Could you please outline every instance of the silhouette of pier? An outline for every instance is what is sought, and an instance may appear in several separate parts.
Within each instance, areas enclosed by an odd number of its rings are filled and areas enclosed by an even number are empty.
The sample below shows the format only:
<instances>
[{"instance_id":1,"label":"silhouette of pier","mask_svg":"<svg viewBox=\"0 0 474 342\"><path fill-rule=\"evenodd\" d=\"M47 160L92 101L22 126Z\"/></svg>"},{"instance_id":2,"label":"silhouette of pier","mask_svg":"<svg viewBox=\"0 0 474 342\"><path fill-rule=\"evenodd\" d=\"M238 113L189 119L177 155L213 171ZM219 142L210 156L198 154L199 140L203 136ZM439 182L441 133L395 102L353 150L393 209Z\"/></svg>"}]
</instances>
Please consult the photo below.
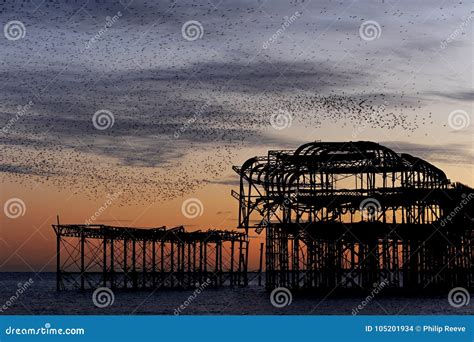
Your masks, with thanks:
<instances>
[{"instance_id":1,"label":"silhouette of pier","mask_svg":"<svg viewBox=\"0 0 474 342\"><path fill-rule=\"evenodd\" d=\"M382 282L387 283L387 288L407 290L443 290L461 286L472 289L474 285L473 250L474 232L474 190L459 183L451 183L443 171L424 160L407 154L399 154L375 142L311 142L291 151L269 151L268 155L249 159L240 167L233 167L240 177L240 190L231 194L239 201L239 228L254 229L258 232L266 231L266 288L271 289L282 286L294 289L370 289Z\"/></svg>"},{"instance_id":2,"label":"silhouette of pier","mask_svg":"<svg viewBox=\"0 0 474 342\"><path fill-rule=\"evenodd\" d=\"M53 225L57 239L57 290L70 289L94 289L98 287L105 287L137 290L157 288L194 288L203 284L207 287L230 285L231 286L246 286L247 280L248 239L246 234L233 231L214 230L186 232L182 226L169 229L165 227L145 229L99 225L79 225L61 224Z\"/></svg>"},{"instance_id":3,"label":"silhouette of pier","mask_svg":"<svg viewBox=\"0 0 474 342\"><path fill-rule=\"evenodd\" d=\"M257 234L265 233L265 247L260 246L260 277L264 263L266 289L285 287L295 290L332 291L339 289L370 290L382 283L384 287L404 291L444 291L460 286L474 290L474 190L465 185L451 182L442 170L422 159L405 153L399 154L388 148L373 142L311 142L293 150L269 151L266 156L252 157L234 171L240 176L240 189L231 193L239 202L238 224L245 232L218 230L187 232L184 227L143 229L97 225L53 225L57 238L57 289L77 288L82 290L102 286L127 289L174 288L193 288L205 283L209 286L247 286L248 282L249 231L254 229Z\"/></svg>"}]
</instances>

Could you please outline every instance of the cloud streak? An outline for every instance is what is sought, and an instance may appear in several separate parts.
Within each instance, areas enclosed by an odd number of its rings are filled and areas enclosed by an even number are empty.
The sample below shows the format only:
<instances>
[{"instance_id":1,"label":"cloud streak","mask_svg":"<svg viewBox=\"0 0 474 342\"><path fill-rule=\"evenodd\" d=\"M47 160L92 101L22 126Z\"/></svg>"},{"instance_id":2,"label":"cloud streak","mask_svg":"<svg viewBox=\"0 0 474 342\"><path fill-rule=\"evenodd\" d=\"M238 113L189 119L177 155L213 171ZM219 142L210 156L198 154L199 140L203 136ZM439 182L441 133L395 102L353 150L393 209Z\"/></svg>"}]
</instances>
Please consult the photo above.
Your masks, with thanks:
<instances>
[{"instance_id":1,"label":"cloud streak","mask_svg":"<svg viewBox=\"0 0 474 342\"><path fill-rule=\"evenodd\" d=\"M174 3L134 1L125 6L119 2L103 4L97 2L31 5L1 4L0 19L7 21L11 12L26 25L26 37L18 42L6 42L0 53L0 127L7 125L19 108L32 101L33 105L6 132L0 133L0 151L3 156L0 172L17 176L60 177L91 179L90 189L99 186L110 189L115 183L136 185L142 182L161 189L165 196L178 196L203 184L203 180L215 181L230 168L233 154L252 147L298 146L300 138L331 123L359 127L372 127L389 134L395 130L413 133L424 125L426 99L419 94L434 95L429 104L436 105L448 100L461 108L474 97L465 73L453 76L452 67L447 68L444 59L460 66L470 44L462 36L442 51L433 52L466 12L468 5L445 6L443 13L434 12L421 23L418 17L427 13L428 5L410 2L364 6L328 2L253 4L238 1L213 5L189 1ZM380 38L372 42L363 41L359 35L359 25L368 18L379 20L382 30ZM275 132L270 125L270 116L282 110L291 115L295 131ZM191 42L181 36L181 26L190 19L200 21L204 29L202 39ZM112 113L115 125L105 130L95 130L91 117L101 109ZM295 11L302 14L266 50L261 47ZM88 49L85 45L119 10L123 15ZM444 154L407 144L415 152L435 158L446 158L460 151L456 147ZM339 135L339 140L349 140L346 136ZM154 179L161 177L163 185Z\"/></svg>"}]
</instances>

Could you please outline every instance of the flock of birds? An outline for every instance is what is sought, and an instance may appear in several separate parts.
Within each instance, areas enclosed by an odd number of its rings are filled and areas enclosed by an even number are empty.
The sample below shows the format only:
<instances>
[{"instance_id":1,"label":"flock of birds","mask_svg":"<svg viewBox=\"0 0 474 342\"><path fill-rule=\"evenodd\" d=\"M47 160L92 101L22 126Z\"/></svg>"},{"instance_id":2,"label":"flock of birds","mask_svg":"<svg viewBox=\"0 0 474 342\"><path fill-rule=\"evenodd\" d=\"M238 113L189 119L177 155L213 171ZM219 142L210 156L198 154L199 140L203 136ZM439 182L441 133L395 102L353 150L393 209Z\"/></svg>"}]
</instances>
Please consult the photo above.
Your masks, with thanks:
<instances>
[{"instance_id":1,"label":"flock of birds","mask_svg":"<svg viewBox=\"0 0 474 342\"><path fill-rule=\"evenodd\" d=\"M103 198L105 194L121 192L120 203L124 205L178 198L230 173L239 151L279 140L269 121L272 115L281 111L291 115L295 129L317 129L329 122L357 127L361 125L389 131L399 129L411 134L427 124L433 124L431 113L424 113L421 100L406 95L416 93L417 83L414 75L398 94L390 90L390 80L400 81L400 75L388 70L380 76L381 84L375 85L370 70L386 58L389 64L392 59L359 38L358 24L367 18L344 11L348 4L327 2L316 10L302 0L276 5L274 10L263 2L241 5L172 2L158 5L151 1L132 1L129 6L99 1L82 2L72 0L65 2L47 1L38 6L28 3L2 3L0 13L2 23L13 12L26 23L26 36L22 41L10 42L1 53L0 67L5 80L0 86L0 126L4 126L17 116L8 132L0 132L0 170L8 180L34 188L40 182L64 191L84 194L93 198ZM280 27L282 18L275 11L288 15L300 10L302 17L266 50L261 44ZM204 29L202 40L188 41L182 37L181 24L198 16ZM403 13L387 4L384 16L407 17L399 31L403 37L410 28L416 30L417 13ZM92 114L104 108L113 113L115 123L105 130L96 130L91 122ZM119 11L123 15L86 50L83 45L104 26L106 16L110 17ZM361 58L361 65L355 74L346 63L337 64L345 50L350 49ZM34 102L26 115L18 115L17 105ZM324 25L304 18L305 14L332 20ZM354 23L354 31L342 30L337 24L346 21ZM448 10L438 19L446 21ZM275 62L295 57L293 62Z\"/></svg>"}]
</instances>

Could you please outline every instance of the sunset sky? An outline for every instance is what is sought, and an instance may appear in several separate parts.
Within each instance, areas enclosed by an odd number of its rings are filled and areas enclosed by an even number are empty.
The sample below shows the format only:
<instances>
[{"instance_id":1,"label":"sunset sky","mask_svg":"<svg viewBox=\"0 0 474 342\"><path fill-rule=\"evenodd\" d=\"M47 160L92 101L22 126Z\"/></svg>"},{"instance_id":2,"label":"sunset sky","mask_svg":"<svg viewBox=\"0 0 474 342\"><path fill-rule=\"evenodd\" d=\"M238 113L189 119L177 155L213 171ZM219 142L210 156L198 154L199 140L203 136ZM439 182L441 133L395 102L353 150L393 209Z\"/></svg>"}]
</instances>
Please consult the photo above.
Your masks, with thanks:
<instances>
[{"instance_id":1,"label":"sunset sky","mask_svg":"<svg viewBox=\"0 0 474 342\"><path fill-rule=\"evenodd\" d=\"M237 189L238 176L231 168L256 155L265 155L269 149L293 149L311 140L334 141L371 140L423 158L444 170L450 179L474 186L473 149L473 122L472 26L474 15L469 2L421 1L186 1L124 1L115 3L71 0L64 4L33 0L0 5L0 22L4 29L0 41L0 163L2 216L0 230L0 271L48 271L54 269L55 241L51 225L59 214L63 223L85 223L115 193L117 198L94 222L111 225L147 227L184 225L190 229L236 229L238 202L230 196L231 189ZM183 214L183 201L196 198L201 205L199 216L191 218ZM5 208L11 199L20 199L21 215L11 214ZM250 241L255 245L251 268L255 268L258 237Z\"/></svg>"}]
</instances>

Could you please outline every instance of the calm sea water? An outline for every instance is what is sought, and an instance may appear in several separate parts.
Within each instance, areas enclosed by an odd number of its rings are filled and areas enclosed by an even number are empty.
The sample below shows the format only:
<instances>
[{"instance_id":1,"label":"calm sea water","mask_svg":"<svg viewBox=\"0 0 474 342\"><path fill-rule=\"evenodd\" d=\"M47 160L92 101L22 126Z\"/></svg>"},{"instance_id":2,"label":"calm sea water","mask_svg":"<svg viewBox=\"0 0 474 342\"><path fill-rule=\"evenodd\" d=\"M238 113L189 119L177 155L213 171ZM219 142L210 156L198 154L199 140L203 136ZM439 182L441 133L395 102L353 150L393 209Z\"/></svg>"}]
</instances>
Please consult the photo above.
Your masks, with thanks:
<instances>
[{"instance_id":1,"label":"calm sea water","mask_svg":"<svg viewBox=\"0 0 474 342\"><path fill-rule=\"evenodd\" d=\"M269 292L253 283L248 288L236 288L206 289L189 302L189 298L193 296L193 290L179 291L145 291L133 292L115 291L113 304L103 308L96 307L92 300L92 290L82 293L78 291L69 291L55 292L55 273L0 273L0 306L8 305L0 314L32 314L36 315L57 314L148 314L173 315L176 309L182 305L181 314L204 315L256 315L269 314L276 315L301 314L324 315L351 315L354 308L361 304L366 296L357 296L338 298L319 296L293 295L291 304L282 308L276 308L271 304ZM466 306L455 308L449 305L447 296L413 297L405 297L383 296L382 294L377 296L359 312L363 315L374 314L406 315L411 314L474 314L474 299ZM15 300L11 300L19 288L19 283L24 284L31 278L34 282L27 288Z\"/></svg>"}]
</instances>

